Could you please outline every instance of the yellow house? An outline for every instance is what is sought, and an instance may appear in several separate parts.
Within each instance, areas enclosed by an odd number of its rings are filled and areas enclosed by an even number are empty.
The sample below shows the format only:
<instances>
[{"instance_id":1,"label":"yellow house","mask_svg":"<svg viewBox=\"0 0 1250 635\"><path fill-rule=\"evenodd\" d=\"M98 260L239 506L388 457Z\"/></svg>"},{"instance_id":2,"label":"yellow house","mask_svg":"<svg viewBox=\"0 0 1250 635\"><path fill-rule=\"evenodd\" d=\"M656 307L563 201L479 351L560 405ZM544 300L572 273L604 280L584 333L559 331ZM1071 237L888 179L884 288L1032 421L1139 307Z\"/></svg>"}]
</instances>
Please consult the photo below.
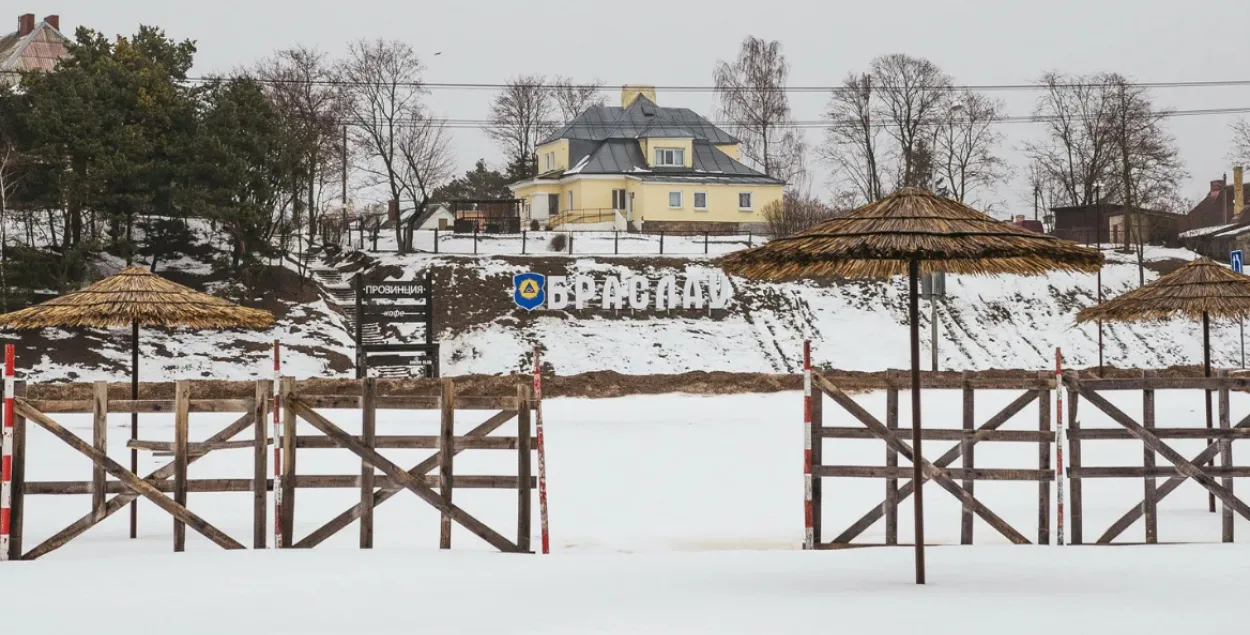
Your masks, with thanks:
<instances>
[{"instance_id":1,"label":"yellow house","mask_svg":"<svg viewBox=\"0 0 1250 635\"><path fill-rule=\"evenodd\" d=\"M784 183L750 168L739 161L739 141L690 109L656 106L655 89L647 86L625 86L620 107L592 107L539 144L537 150L538 176L509 186L516 198L525 201L527 218L549 228L568 227L646 231L744 231L764 228L763 208L782 198Z\"/></svg>"}]
</instances>

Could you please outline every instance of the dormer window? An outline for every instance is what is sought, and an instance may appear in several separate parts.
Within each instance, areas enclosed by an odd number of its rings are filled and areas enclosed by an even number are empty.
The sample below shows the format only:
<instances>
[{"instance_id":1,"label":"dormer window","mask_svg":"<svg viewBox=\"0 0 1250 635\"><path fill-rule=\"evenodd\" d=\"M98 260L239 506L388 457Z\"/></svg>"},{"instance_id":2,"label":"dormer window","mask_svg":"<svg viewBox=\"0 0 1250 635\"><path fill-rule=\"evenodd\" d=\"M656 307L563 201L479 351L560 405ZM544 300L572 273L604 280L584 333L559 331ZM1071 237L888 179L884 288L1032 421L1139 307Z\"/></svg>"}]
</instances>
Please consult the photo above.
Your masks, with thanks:
<instances>
[{"instance_id":1,"label":"dormer window","mask_svg":"<svg viewBox=\"0 0 1250 635\"><path fill-rule=\"evenodd\" d=\"M684 167L685 163L684 158L684 149L680 148L656 148L655 155L654 165L660 167Z\"/></svg>"}]
</instances>

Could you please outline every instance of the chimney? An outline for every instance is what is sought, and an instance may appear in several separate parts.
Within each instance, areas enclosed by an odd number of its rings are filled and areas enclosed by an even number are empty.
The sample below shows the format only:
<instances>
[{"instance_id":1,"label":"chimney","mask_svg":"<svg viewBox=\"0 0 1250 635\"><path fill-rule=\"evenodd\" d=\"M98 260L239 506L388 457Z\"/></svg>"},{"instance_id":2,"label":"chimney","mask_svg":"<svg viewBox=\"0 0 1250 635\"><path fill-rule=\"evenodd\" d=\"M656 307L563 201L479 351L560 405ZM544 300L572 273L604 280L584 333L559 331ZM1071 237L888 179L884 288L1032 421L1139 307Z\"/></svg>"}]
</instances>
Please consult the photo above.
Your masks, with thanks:
<instances>
[{"instance_id":1,"label":"chimney","mask_svg":"<svg viewBox=\"0 0 1250 635\"><path fill-rule=\"evenodd\" d=\"M1233 217L1235 218L1241 214L1244 207L1243 174L1243 168L1240 166L1234 168L1233 172L1234 176L1234 194Z\"/></svg>"},{"instance_id":2,"label":"chimney","mask_svg":"<svg viewBox=\"0 0 1250 635\"><path fill-rule=\"evenodd\" d=\"M1209 198L1214 198L1222 194L1225 183L1223 179L1219 180L1214 180L1210 181L1210 187Z\"/></svg>"},{"instance_id":3,"label":"chimney","mask_svg":"<svg viewBox=\"0 0 1250 635\"><path fill-rule=\"evenodd\" d=\"M34 30L36 25L35 20L35 14L24 14L19 17L19 29L18 33L19 37L24 37L31 34Z\"/></svg>"},{"instance_id":4,"label":"chimney","mask_svg":"<svg viewBox=\"0 0 1250 635\"><path fill-rule=\"evenodd\" d=\"M1025 220L1025 216L1021 214L1019 214L1015 216L1015 220L1016 224L1020 224L1024 222Z\"/></svg>"},{"instance_id":5,"label":"chimney","mask_svg":"<svg viewBox=\"0 0 1250 635\"><path fill-rule=\"evenodd\" d=\"M58 31L60 30L59 15L49 15L43 19L43 22L50 26Z\"/></svg>"},{"instance_id":6,"label":"chimney","mask_svg":"<svg viewBox=\"0 0 1250 635\"><path fill-rule=\"evenodd\" d=\"M644 97L654 103L656 102L655 88L653 86L637 85L626 85L622 87L621 100L621 108L628 108L639 96Z\"/></svg>"}]
</instances>

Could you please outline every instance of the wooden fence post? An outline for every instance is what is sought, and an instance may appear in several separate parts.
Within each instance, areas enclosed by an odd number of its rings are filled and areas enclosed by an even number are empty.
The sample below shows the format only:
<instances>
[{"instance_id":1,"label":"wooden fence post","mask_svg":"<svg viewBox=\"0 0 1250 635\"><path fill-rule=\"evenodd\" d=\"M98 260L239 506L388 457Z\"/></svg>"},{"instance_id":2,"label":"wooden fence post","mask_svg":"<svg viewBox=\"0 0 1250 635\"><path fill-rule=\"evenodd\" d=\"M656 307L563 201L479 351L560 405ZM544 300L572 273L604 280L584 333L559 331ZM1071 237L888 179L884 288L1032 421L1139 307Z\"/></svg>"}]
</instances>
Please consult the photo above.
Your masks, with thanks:
<instances>
[{"instance_id":1,"label":"wooden fence post","mask_svg":"<svg viewBox=\"0 0 1250 635\"><path fill-rule=\"evenodd\" d=\"M517 393L518 407L518 493L517 546L522 553L531 553L532 492L531 417L532 402L530 389L524 385L518 385Z\"/></svg>"},{"instance_id":2,"label":"wooden fence post","mask_svg":"<svg viewBox=\"0 0 1250 635\"><path fill-rule=\"evenodd\" d=\"M885 539L887 545L898 545L898 505L899 495L897 478L887 478L885 481L886 487L885 520ZM888 380L886 424L891 434L897 434L898 426L899 402L899 394L896 371L890 370L887 375ZM898 468L898 452L887 443L886 462L887 468Z\"/></svg>"},{"instance_id":3,"label":"wooden fence post","mask_svg":"<svg viewBox=\"0 0 1250 635\"><path fill-rule=\"evenodd\" d=\"M1083 511L1082 480L1080 476L1081 460L1081 431L1078 415L1078 409L1080 398L1080 391L1068 391L1069 400L1068 407L1069 456L1068 467L1071 475L1069 479L1069 489L1071 505L1070 524L1070 545L1083 545ZM1079 381L1079 371L1071 371L1073 378Z\"/></svg>"},{"instance_id":4,"label":"wooden fence post","mask_svg":"<svg viewBox=\"0 0 1250 635\"><path fill-rule=\"evenodd\" d=\"M815 385L812 387L811 410L812 440L812 457L813 469L824 464L822 448L824 439L821 434L822 422L822 404L824 396L824 391ZM813 475L812 490L812 514L813 546L818 549L822 543L822 523L823 493L822 480L819 476Z\"/></svg>"},{"instance_id":5,"label":"wooden fence post","mask_svg":"<svg viewBox=\"0 0 1250 635\"><path fill-rule=\"evenodd\" d=\"M453 379L445 379L442 383L442 394L440 402L441 410L441 424L439 448L440 452L440 492L444 500L448 503L452 503L453 485L454 431L455 389ZM440 530L440 549L451 549L451 515L445 512L441 515Z\"/></svg>"},{"instance_id":6,"label":"wooden fence post","mask_svg":"<svg viewBox=\"0 0 1250 635\"><path fill-rule=\"evenodd\" d=\"M962 428L964 432L961 442L961 451L962 467L970 471L974 468L974 452L973 437L975 426L975 393L970 383L971 374L967 371L963 371L961 379L962 385ZM961 517L961 545L972 545L973 539L974 515L971 507L965 502L963 506ZM974 480L966 477L962 482L962 486L970 495L974 493Z\"/></svg>"},{"instance_id":7,"label":"wooden fence post","mask_svg":"<svg viewBox=\"0 0 1250 635\"><path fill-rule=\"evenodd\" d=\"M1219 409L1219 428L1227 434L1231 428L1230 409L1230 391L1228 383L1228 370L1222 370L1218 373L1220 380L1218 397ZM1223 542L1228 543L1234 542L1234 526L1235 520L1233 508L1225 501L1221 500ZM1224 436L1219 440L1220 450L1220 465L1226 470L1231 470L1233 466L1233 461L1231 444L1233 440L1228 436ZM1222 478L1222 486L1231 493L1234 486L1234 480L1231 474L1227 472Z\"/></svg>"},{"instance_id":8,"label":"wooden fence post","mask_svg":"<svg viewBox=\"0 0 1250 635\"><path fill-rule=\"evenodd\" d=\"M282 548L288 548L294 543L293 538L295 508L296 440L297 418L294 410L289 404L298 398L296 391L296 383L294 377L282 377L280 381L283 424L282 473L281 481L282 495Z\"/></svg>"},{"instance_id":9,"label":"wooden fence post","mask_svg":"<svg viewBox=\"0 0 1250 635\"><path fill-rule=\"evenodd\" d=\"M14 413L13 426L11 466L10 543L10 560L16 561L22 558L22 547L25 479L26 435L26 419ZM25 399L27 386L25 381L15 381L14 394L17 399Z\"/></svg>"},{"instance_id":10,"label":"wooden fence post","mask_svg":"<svg viewBox=\"0 0 1250 635\"><path fill-rule=\"evenodd\" d=\"M103 453L107 454L108 383L104 381L98 381L93 383L93 398L92 402L93 418L93 444L96 449ZM93 468L92 487L92 507L94 519L98 522L103 519L105 512L107 485L107 474L101 465L95 464Z\"/></svg>"},{"instance_id":11,"label":"wooden fence post","mask_svg":"<svg viewBox=\"0 0 1250 635\"><path fill-rule=\"evenodd\" d=\"M253 501L254 528L253 547L257 549L265 549L267 544L266 531L267 527L268 471L268 436L266 427L268 422L269 409L272 398L272 386L270 381L261 380L256 383L253 412L254 448Z\"/></svg>"},{"instance_id":12,"label":"wooden fence post","mask_svg":"<svg viewBox=\"0 0 1250 635\"><path fill-rule=\"evenodd\" d=\"M373 509L375 474L374 468L362 459L361 485L360 542L360 549L373 549L374 521ZM373 449L376 441L376 378L366 377L362 383L361 409L362 413L362 442L366 448Z\"/></svg>"},{"instance_id":13,"label":"wooden fence post","mask_svg":"<svg viewBox=\"0 0 1250 635\"><path fill-rule=\"evenodd\" d=\"M1144 479L1144 494L1143 507L1145 518L1145 540L1147 544L1157 544L1157 497L1156 480L1154 476L1147 474ZM1150 387L1149 378L1154 374L1143 371L1143 377L1145 384L1143 395L1143 427L1148 430L1153 430L1155 426L1155 391ZM1147 471L1156 466L1156 453L1147 445L1143 443L1144 452L1143 457L1143 466Z\"/></svg>"},{"instance_id":14,"label":"wooden fence post","mask_svg":"<svg viewBox=\"0 0 1250 635\"><path fill-rule=\"evenodd\" d=\"M1038 513L1038 545L1050 545L1050 511L1051 491L1049 479L1040 479L1038 495L1039 504ZM1039 432L1045 435L1051 431L1051 390L1043 388L1038 394L1039 414ZM1051 442L1043 436L1039 444L1039 455L1038 470L1053 473L1050 463L1050 452ZM1055 379L1052 374L1045 372L1039 372L1039 383L1047 384Z\"/></svg>"},{"instance_id":15,"label":"wooden fence post","mask_svg":"<svg viewBox=\"0 0 1250 635\"><path fill-rule=\"evenodd\" d=\"M183 507L187 506L187 478L189 422L189 384L185 381L178 381L175 385L175 438L174 443L175 465L174 502ZM184 522L175 518L174 523L174 552L185 552L186 527Z\"/></svg>"}]
</instances>

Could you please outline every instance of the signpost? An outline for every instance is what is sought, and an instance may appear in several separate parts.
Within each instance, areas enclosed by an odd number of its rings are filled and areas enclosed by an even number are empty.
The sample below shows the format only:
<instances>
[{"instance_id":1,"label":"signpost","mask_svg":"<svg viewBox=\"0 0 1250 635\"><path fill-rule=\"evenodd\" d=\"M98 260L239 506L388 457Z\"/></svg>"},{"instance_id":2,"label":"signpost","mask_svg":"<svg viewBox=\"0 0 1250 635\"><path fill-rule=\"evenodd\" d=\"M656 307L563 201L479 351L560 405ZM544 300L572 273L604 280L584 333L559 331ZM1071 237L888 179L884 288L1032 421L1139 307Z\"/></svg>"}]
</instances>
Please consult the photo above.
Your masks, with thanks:
<instances>
[{"instance_id":1,"label":"signpost","mask_svg":"<svg viewBox=\"0 0 1250 635\"><path fill-rule=\"evenodd\" d=\"M425 365L427 377L439 377L439 346L434 340L433 309L433 271L428 269L421 279L412 281L365 284L361 274L355 276L356 318L357 378L367 376L369 366L402 366ZM384 334L386 325L399 324L424 324L424 343L402 342L364 342L363 328L366 323L377 324ZM378 300L387 302L379 305Z\"/></svg>"},{"instance_id":2,"label":"signpost","mask_svg":"<svg viewBox=\"0 0 1250 635\"><path fill-rule=\"evenodd\" d=\"M1243 273L1243 252L1240 250L1233 250L1230 254L1230 263L1233 271L1237 273ZM1244 319L1239 317L1239 329L1241 356L1241 368L1246 369L1245 350Z\"/></svg>"}]
</instances>

